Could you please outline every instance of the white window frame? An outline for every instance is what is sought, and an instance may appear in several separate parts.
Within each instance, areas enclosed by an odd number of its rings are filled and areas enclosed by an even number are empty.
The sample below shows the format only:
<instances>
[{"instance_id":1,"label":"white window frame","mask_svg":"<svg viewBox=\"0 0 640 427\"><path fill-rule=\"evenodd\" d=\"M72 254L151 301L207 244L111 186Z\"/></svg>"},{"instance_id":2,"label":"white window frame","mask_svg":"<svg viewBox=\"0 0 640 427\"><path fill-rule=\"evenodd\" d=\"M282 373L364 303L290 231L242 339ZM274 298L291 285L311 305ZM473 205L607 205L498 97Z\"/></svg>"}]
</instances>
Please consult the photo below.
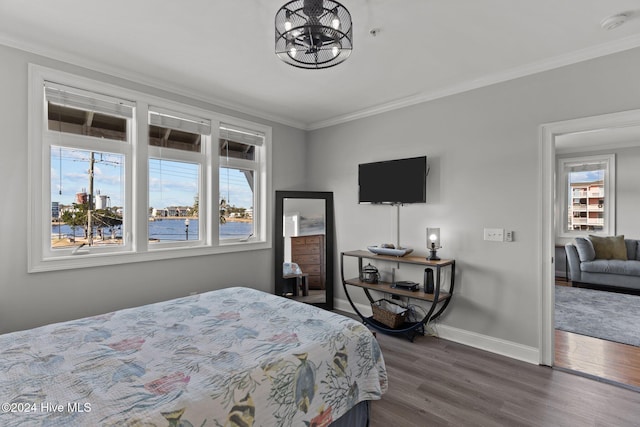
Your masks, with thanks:
<instances>
[{"instance_id":1,"label":"white window frame","mask_svg":"<svg viewBox=\"0 0 640 427\"><path fill-rule=\"evenodd\" d=\"M607 236L615 234L615 187L615 154L604 154L600 155L558 158L556 176L558 177L556 191L557 196L556 215L556 223L559 227L556 231L557 237L566 238L584 237L590 235L598 235ZM604 221L602 230L568 230L569 201L570 197L569 190L569 175L567 171L572 165L589 164L595 163L601 163L606 165L603 180L604 195L603 216Z\"/></svg>"},{"instance_id":2,"label":"white window frame","mask_svg":"<svg viewBox=\"0 0 640 427\"><path fill-rule=\"evenodd\" d=\"M127 132L125 141L121 141L58 131L49 129L48 118L43 116L43 129L42 133L43 143L42 153L44 165L48 166L42 178L43 199L42 226L43 237L41 241L43 257L46 259L72 255L80 253L85 254L87 249L75 247L52 249L49 238L44 237L51 234L50 214L47 218L46 206L51 206L50 194L51 182L51 147L56 146L73 149L97 152L109 152L122 155L124 159L124 204L129 205L131 198L131 192L127 190L127 183L131 178L131 166L133 133L132 128L132 118L127 119ZM130 229L132 216L130 212L125 211L123 216L125 231L122 245L117 245L92 248L92 252L96 254L115 253L131 251L132 245L131 239L126 236L131 234L126 230ZM132 102L111 97L101 96L110 103L120 101L127 104L135 115L135 108ZM43 111L47 111L47 101L43 95L42 101L43 105ZM55 84L46 84L50 87L60 86ZM74 106L74 108L82 108L82 106Z\"/></svg>"},{"instance_id":3,"label":"white window frame","mask_svg":"<svg viewBox=\"0 0 640 427\"><path fill-rule=\"evenodd\" d=\"M28 272L50 271L215 254L265 249L271 249L271 167L271 127L117 86L29 63L28 113L28 186L29 190L28 229ZM129 100L135 103L134 116L130 127L131 143L122 143L125 158L125 208L126 233L123 237L126 243L116 251L107 253L95 247L73 253L73 249L52 253L47 243L50 233L51 202L50 197L50 142L47 138L47 122L44 89L45 80L91 92ZM177 245L166 245L150 248L148 237L148 163L154 152L148 144L148 110L150 105L205 118L211 121L211 133L200 174L200 239ZM210 196L219 194L218 177L221 162L217 152L221 123L253 130L264 135L264 144L256 151L259 158L256 180L254 215L255 234L253 238L219 242L217 197ZM181 159L193 158L185 152L171 155ZM94 148L88 137L79 137L87 147ZM102 146L96 150L115 152L116 144L111 144L108 151ZM70 134L63 137L76 140L78 136ZM57 135L53 145L62 145Z\"/></svg>"},{"instance_id":4,"label":"white window frame","mask_svg":"<svg viewBox=\"0 0 640 427\"><path fill-rule=\"evenodd\" d=\"M264 147L266 135L262 134L262 142L253 143L248 140L241 143L255 146L255 151L254 160L249 160L233 158L228 158L221 154L218 157L218 173L224 168L250 170L254 172L253 210L254 208L253 221L254 234L247 238L227 239L221 240L218 234L218 241L220 245L228 246L249 241L259 241L264 239L267 231L266 224L264 224L267 191L267 176L265 169L267 165ZM255 131L256 129L251 127L249 122L236 120L228 122L219 123L218 128L221 133L228 128L238 131L249 130ZM219 138L216 142L216 152L218 152Z\"/></svg>"},{"instance_id":5,"label":"white window frame","mask_svg":"<svg viewBox=\"0 0 640 427\"><path fill-rule=\"evenodd\" d=\"M148 162L151 158L170 161L174 161L190 163L199 165L198 188L199 186L198 196L200 205L199 218L198 240L162 242L154 243L149 243L148 226L146 227L147 238L143 241L148 244L148 250L153 251L184 247L189 247L206 246L211 244L211 235L207 231L207 190L207 182L206 177L208 168L207 166L211 161L212 145L211 138L212 132L210 131L208 135L203 134L200 152L193 152L169 148L159 147L150 145L148 139L149 132L147 127L145 134L145 142L147 150L147 167ZM159 112L163 114L172 114L178 117L184 117L191 116L196 120L208 120L210 123L210 119L200 118L196 115L203 112L182 106L181 111L176 111L166 106L152 105L147 105L146 111L152 111Z\"/></svg>"}]
</instances>

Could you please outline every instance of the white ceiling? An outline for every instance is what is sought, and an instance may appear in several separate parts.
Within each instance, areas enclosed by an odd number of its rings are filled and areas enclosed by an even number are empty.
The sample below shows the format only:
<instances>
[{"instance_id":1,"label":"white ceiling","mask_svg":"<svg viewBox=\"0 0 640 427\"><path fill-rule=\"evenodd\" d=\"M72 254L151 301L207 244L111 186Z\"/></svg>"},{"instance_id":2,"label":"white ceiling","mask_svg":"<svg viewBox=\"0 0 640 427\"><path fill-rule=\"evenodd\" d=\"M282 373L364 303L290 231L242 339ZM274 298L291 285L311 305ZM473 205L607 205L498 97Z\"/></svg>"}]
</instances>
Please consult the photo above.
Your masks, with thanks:
<instances>
[{"instance_id":1,"label":"white ceiling","mask_svg":"<svg viewBox=\"0 0 640 427\"><path fill-rule=\"evenodd\" d=\"M151 0L0 0L0 43L19 48L175 92L304 129L313 129L525 75L640 46L640 0L341 0L351 13L354 25L354 51L346 62L326 70L305 70L292 67L280 61L274 54L274 16L285 0L193 0L189 1ZM610 31L601 30L600 23L605 17L626 11L631 17L625 25ZM380 29L374 38L369 31Z\"/></svg>"},{"instance_id":2,"label":"white ceiling","mask_svg":"<svg viewBox=\"0 0 640 427\"><path fill-rule=\"evenodd\" d=\"M616 149L640 146L640 126L620 126L565 134L555 138L556 154L562 154L591 151L597 151L609 149Z\"/></svg>"}]
</instances>

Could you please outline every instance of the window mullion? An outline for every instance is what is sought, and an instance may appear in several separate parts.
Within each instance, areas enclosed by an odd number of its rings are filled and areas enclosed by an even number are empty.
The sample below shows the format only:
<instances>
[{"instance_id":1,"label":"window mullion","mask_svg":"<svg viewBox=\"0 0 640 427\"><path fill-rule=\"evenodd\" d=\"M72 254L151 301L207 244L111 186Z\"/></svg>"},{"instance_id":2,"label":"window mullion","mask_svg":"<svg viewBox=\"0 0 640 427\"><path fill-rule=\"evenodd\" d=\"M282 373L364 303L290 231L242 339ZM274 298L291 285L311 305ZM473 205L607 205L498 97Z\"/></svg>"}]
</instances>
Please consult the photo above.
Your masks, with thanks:
<instances>
[{"instance_id":1,"label":"window mullion","mask_svg":"<svg viewBox=\"0 0 640 427\"><path fill-rule=\"evenodd\" d=\"M148 215L147 213L149 194L148 195L149 175L148 146L147 141L149 130L149 126L147 122L149 104L141 101L138 104L135 115L135 122L133 134L133 149L131 197L130 206L133 206L132 219L133 244L135 252L147 252L149 248Z\"/></svg>"},{"instance_id":2,"label":"window mullion","mask_svg":"<svg viewBox=\"0 0 640 427\"><path fill-rule=\"evenodd\" d=\"M209 150L207 154L207 163L208 167L207 176L208 189L207 193L209 197L206 203L208 215L207 213L208 238L212 245L216 247L220 245L219 208L219 201L220 187L219 183L220 159L218 155L218 147L220 136L220 124L217 120L212 120L212 131L209 146Z\"/></svg>"}]
</instances>

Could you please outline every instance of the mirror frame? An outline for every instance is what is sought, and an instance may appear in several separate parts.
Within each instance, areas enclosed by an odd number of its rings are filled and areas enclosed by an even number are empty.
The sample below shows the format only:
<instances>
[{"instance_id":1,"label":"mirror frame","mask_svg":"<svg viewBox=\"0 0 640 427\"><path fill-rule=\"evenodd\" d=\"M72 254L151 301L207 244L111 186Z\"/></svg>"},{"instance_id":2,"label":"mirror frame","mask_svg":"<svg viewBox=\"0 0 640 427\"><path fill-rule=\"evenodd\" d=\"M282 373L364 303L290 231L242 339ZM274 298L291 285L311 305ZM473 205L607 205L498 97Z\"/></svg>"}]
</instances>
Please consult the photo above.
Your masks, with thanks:
<instances>
[{"instance_id":1,"label":"mirror frame","mask_svg":"<svg viewBox=\"0 0 640 427\"><path fill-rule=\"evenodd\" d=\"M284 199L313 199L325 201L325 303L313 303L311 304L329 310L334 310L334 215L333 192L305 191L281 191L279 190L274 193L276 201L275 206L274 243L275 250L274 275L275 295L282 295L284 285L284 281L282 277L282 266L284 262L284 251L285 247L283 227Z\"/></svg>"}]
</instances>

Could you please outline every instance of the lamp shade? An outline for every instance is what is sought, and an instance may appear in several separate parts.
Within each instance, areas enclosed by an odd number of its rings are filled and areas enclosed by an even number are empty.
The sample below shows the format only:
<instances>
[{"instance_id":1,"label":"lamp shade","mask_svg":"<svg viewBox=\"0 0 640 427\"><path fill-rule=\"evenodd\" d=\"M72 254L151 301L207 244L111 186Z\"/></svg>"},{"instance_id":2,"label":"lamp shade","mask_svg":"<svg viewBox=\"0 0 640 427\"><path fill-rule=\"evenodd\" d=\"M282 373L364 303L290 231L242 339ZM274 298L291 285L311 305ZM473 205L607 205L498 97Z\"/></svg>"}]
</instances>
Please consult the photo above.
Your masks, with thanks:
<instances>
[{"instance_id":1,"label":"lamp shade","mask_svg":"<svg viewBox=\"0 0 640 427\"><path fill-rule=\"evenodd\" d=\"M440 235L440 229L438 228L427 228L427 248L441 248Z\"/></svg>"},{"instance_id":2,"label":"lamp shade","mask_svg":"<svg viewBox=\"0 0 640 427\"><path fill-rule=\"evenodd\" d=\"M427 228L427 247L430 252L429 256L427 256L427 260L436 261L441 260L437 255L437 249L441 248L440 241L440 228Z\"/></svg>"},{"instance_id":3,"label":"lamp shade","mask_svg":"<svg viewBox=\"0 0 640 427\"><path fill-rule=\"evenodd\" d=\"M352 50L352 24L350 12L340 3L330 0L295 0L287 3L278 10L275 17L275 51L277 56L285 62L296 67L308 69L320 69L335 66L348 58Z\"/></svg>"}]
</instances>

